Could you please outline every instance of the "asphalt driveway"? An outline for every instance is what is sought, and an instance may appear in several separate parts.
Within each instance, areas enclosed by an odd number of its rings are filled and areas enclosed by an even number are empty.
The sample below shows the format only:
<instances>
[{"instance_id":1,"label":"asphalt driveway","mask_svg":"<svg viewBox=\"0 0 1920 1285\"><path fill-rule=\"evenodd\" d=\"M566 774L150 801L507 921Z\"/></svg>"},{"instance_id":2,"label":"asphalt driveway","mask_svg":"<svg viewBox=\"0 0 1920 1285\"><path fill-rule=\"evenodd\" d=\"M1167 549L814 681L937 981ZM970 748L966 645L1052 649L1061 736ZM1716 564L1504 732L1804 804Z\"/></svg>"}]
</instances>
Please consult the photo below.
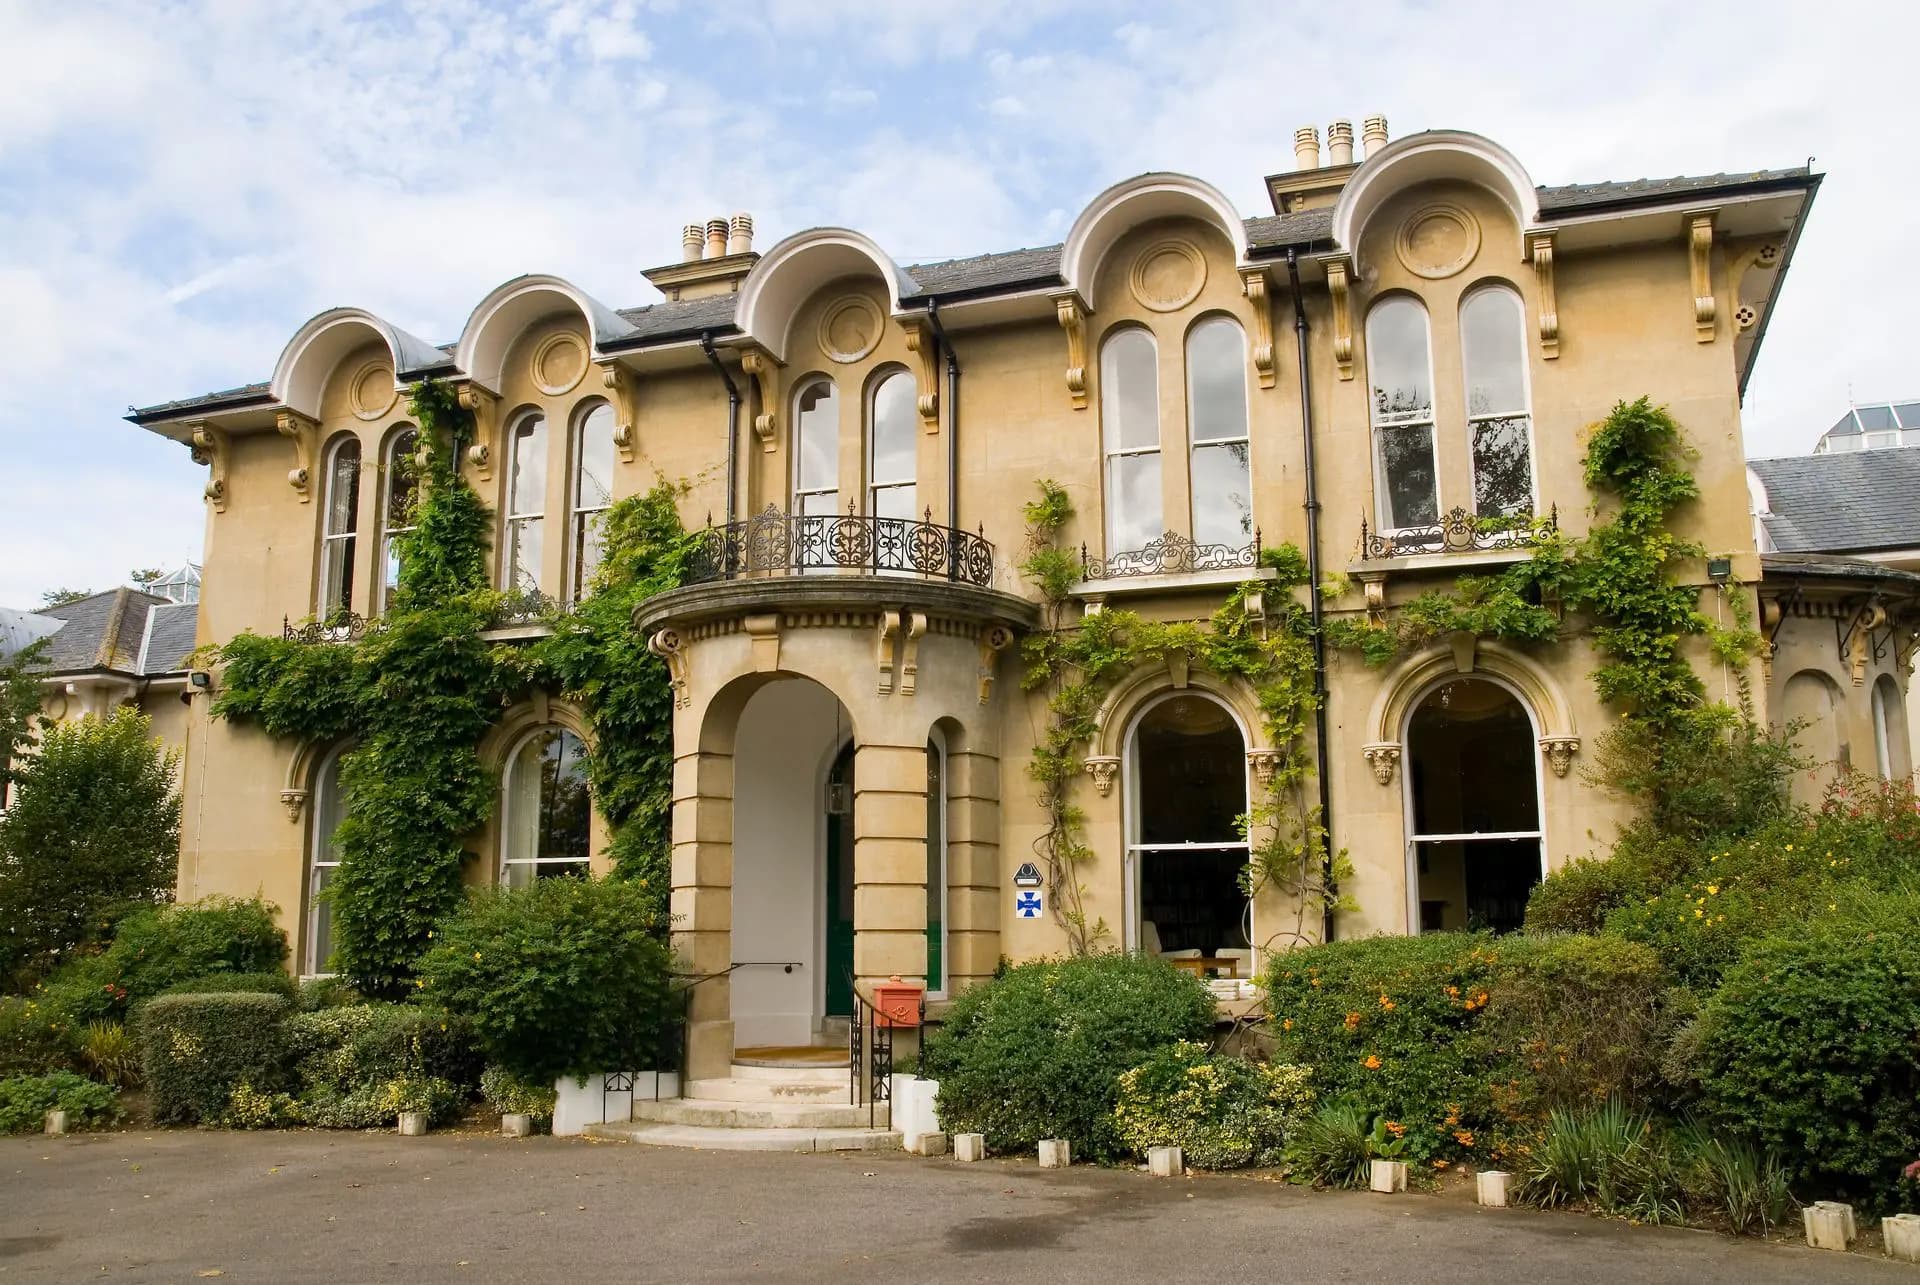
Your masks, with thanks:
<instances>
[{"instance_id":1,"label":"asphalt driveway","mask_svg":"<svg viewBox=\"0 0 1920 1285\"><path fill-rule=\"evenodd\" d=\"M1458 1198L1315 1193L1246 1178L1201 1176L1169 1181L1085 1167L1043 1173L1028 1160L965 1165L893 1154L799 1155L697 1152L567 1139L284 1132L256 1134L180 1131L0 1140L0 1283L84 1280L284 1282L430 1282L784 1280L1134 1282L1451 1281L1686 1282L1691 1285L1800 1281L1920 1283L1920 1267L1681 1230L1642 1228L1570 1214L1482 1210Z\"/></svg>"}]
</instances>

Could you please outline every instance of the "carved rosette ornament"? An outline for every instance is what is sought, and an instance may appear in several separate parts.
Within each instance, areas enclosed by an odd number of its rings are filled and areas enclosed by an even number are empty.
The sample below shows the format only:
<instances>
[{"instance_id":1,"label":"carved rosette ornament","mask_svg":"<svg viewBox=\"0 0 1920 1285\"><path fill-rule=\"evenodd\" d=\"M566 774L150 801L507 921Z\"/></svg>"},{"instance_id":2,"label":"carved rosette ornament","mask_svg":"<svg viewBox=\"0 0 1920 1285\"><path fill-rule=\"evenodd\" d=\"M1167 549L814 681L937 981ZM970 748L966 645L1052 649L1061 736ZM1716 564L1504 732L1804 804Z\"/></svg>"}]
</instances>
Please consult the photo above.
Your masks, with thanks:
<instances>
[{"instance_id":1,"label":"carved rosette ornament","mask_svg":"<svg viewBox=\"0 0 1920 1285\"><path fill-rule=\"evenodd\" d=\"M1372 770L1378 783L1383 786L1391 784L1403 750L1399 743L1374 743L1363 746L1363 754Z\"/></svg>"},{"instance_id":2,"label":"carved rosette ornament","mask_svg":"<svg viewBox=\"0 0 1920 1285\"><path fill-rule=\"evenodd\" d=\"M1091 775L1097 793L1103 798L1110 795L1122 761L1118 756L1095 756L1085 759L1086 770Z\"/></svg>"},{"instance_id":3,"label":"carved rosette ornament","mask_svg":"<svg viewBox=\"0 0 1920 1285\"><path fill-rule=\"evenodd\" d=\"M1284 757L1283 752L1276 749L1257 749L1248 751L1246 758L1256 784L1263 789L1270 789Z\"/></svg>"},{"instance_id":4,"label":"carved rosette ornament","mask_svg":"<svg viewBox=\"0 0 1920 1285\"><path fill-rule=\"evenodd\" d=\"M1540 738L1539 746L1555 776L1564 778L1570 769L1573 758L1580 746L1579 737L1564 736Z\"/></svg>"},{"instance_id":5,"label":"carved rosette ornament","mask_svg":"<svg viewBox=\"0 0 1920 1285\"><path fill-rule=\"evenodd\" d=\"M303 789L290 788L280 791L280 799L287 812L289 822L295 823L299 821L308 793Z\"/></svg>"}]
</instances>

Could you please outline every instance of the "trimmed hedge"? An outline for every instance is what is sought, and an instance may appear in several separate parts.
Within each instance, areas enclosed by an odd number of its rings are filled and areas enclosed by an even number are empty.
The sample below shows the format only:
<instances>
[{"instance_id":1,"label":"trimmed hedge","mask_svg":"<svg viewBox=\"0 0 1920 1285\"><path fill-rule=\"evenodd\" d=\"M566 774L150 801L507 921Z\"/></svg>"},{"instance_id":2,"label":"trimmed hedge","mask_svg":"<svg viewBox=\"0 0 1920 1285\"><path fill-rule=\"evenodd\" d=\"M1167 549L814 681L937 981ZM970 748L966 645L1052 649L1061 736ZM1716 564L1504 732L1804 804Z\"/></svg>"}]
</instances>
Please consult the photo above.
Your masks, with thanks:
<instances>
[{"instance_id":1,"label":"trimmed hedge","mask_svg":"<svg viewBox=\"0 0 1920 1285\"><path fill-rule=\"evenodd\" d=\"M212 897L200 901L139 911L120 921L112 943L102 955L76 960L61 968L46 984L44 1001L64 1012L72 1023L123 1017L130 1007L177 984L216 973L255 974L280 970L287 955L287 939L275 921L275 908L262 900Z\"/></svg>"},{"instance_id":2,"label":"trimmed hedge","mask_svg":"<svg viewBox=\"0 0 1920 1285\"><path fill-rule=\"evenodd\" d=\"M0 1133L28 1133L42 1131L46 1112L59 1108L67 1112L69 1129L114 1123L123 1115L116 1088L65 1071L59 1071L47 1075L0 1078Z\"/></svg>"},{"instance_id":3,"label":"trimmed hedge","mask_svg":"<svg viewBox=\"0 0 1920 1285\"><path fill-rule=\"evenodd\" d=\"M295 980L287 972L216 973L200 976L167 987L161 994L166 995L224 993L253 993L278 995L292 1002L298 994Z\"/></svg>"},{"instance_id":4,"label":"trimmed hedge","mask_svg":"<svg viewBox=\"0 0 1920 1285\"><path fill-rule=\"evenodd\" d=\"M143 1067L155 1120L163 1122L217 1122L225 1115L236 1086L244 1084L257 1091L272 1091L283 1081L286 1047L283 1025L289 1006L284 996L255 993L214 993L161 996L144 1005L138 1018Z\"/></svg>"},{"instance_id":5,"label":"trimmed hedge","mask_svg":"<svg viewBox=\"0 0 1920 1285\"><path fill-rule=\"evenodd\" d=\"M299 1013L285 1023L288 1052L299 1082L299 1111L308 1124L337 1128L369 1128L392 1124L401 1107L397 1102L421 1082L434 1081L426 1110L437 1119L452 1114L470 1093L479 1073L479 1058L470 1023L458 1017L411 1005L370 1003Z\"/></svg>"},{"instance_id":6,"label":"trimmed hedge","mask_svg":"<svg viewBox=\"0 0 1920 1285\"><path fill-rule=\"evenodd\" d=\"M949 1010L943 1027L929 1036L922 1058L922 1074L939 1080L939 1114L950 1132L983 1131L991 1148L1004 1152L1032 1150L1041 1138L1067 1138L1075 1154L1097 1162L1121 1158L1129 1150L1114 1120L1119 1076L1179 1040L1205 1041L1212 1035L1216 1005L1202 982L1153 956L1116 954L1027 962L961 995Z\"/></svg>"}]
</instances>

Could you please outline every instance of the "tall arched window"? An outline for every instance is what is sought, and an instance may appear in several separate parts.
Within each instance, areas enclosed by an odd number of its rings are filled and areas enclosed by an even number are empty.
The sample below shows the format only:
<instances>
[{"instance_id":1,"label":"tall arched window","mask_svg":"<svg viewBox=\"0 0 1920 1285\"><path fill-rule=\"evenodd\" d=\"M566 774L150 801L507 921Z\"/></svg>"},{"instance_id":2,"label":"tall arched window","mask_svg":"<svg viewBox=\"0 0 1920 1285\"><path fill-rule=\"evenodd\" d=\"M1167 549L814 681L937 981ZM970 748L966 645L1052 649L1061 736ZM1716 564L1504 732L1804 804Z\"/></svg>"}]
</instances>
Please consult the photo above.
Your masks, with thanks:
<instances>
[{"instance_id":1,"label":"tall arched window","mask_svg":"<svg viewBox=\"0 0 1920 1285\"><path fill-rule=\"evenodd\" d=\"M867 468L869 491L869 513L875 517L913 520L916 516L917 389L913 377L902 369L886 374L873 388L869 415Z\"/></svg>"},{"instance_id":2,"label":"tall arched window","mask_svg":"<svg viewBox=\"0 0 1920 1285\"><path fill-rule=\"evenodd\" d=\"M417 431L411 427L404 427L390 434L383 454L381 520L382 580L377 608L383 610L397 588L400 570L400 556L395 537L414 528L413 508L418 489L418 479L412 459L418 440Z\"/></svg>"},{"instance_id":3,"label":"tall arched window","mask_svg":"<svg viewBox=\"0 0 1920 1285\"><path fill-rule=\"evenodd\" d=\"M1881 779L1892 780L1903 778L1909 774L1911 753L1904 705L1895 679L1884 674L1876 679L1872 688L1871 709L1876 751L1876 766Z\"/></svg>"},{"instance_id":4,"label":"tall arched window","mask_svg":"<svg viewBox=\"0 0 1920 1285\"><path fill-rule=\"evenodd\" d=\"M540 590L547 463L547 428L544 416L532 411L516 420L509 434L509 476L503 570L503 589L533 594Z\"/></svg>"},{"instance_id":5,"label":"tall arched window","mask_svg":"<svg viewBox=\"0 0 1920 1285\"><path fill-rule=\"evenodd\" d=\"M838 472L839 414L837 387L831 379L819 377L801 387L795 398L793 500L795 512L800 515L831 516L838 510L837 484Z\"/></svg>"},{"instance_id":6,"label":"tall arched window","mask_svg":"<svg viewBox=\"0 0 1920 1285\"><path fill-rule=\"evenodd\" d=\"M1100 360L1100 395L1103 443L1106 463L1106 555L1141 549L1165 531L1162 509L1160 443L1156 344L1151 334L1140 328L1127 328L1114 333L1103 343Z\"/></svg>"},{"instance_id":7,"label":"tall arched window","mask_svg":"<svg viewBox=\"0 0 1920 1285\"><path fill-rule=\"evenodd\" d=\"M524 739L509 759L503 793L502 822L504 836L501 880L509 887L526 887L538 878L588 873L591 820L591 802L585 763L585 747L580 738L562 728L543 728Z\"/></svg>"},{"instance_id":8,"label":"tall arched window","mask_svg":"<svg viewBox=\"0 0 1920 1285\"><path fill-rule=\"evenodd\" d=\"M341 749L336 748L324 760L314 779L309 866L306 893L306 921L301 963L302 975L326 974L333 949L333 907L325 894L341 862L335 835L347 812L340 782Z\"/></svg>"},{"instance_id":9,"label":"tall arched window","mask_svg":"<svg viewBox=\"0 0 1920 1285\"><path fill-rule=\"evenodd\" d=\"M1424 307L1411 297L1395 295L1382 300L1368 315L1366 357L1371 387L1371 414L1375 442L1377 521L1383 529L1398 530L1435 524L1439 519L1438 471L1435 451L1433 393L1428 320Z\"/></svg>"},{"instance_id":10,"label":"tall arched window","mask_svg":"<svg viewBox=\"0 0 1920 1285\"><path fill-rule=\"evenodd\" d=\"M1484 518L1531 512L1534 508L1530 442L1530 414L1524 310L1519 295L1506 286L1491 286L1473 291L1460 306L1460 326L1476 515Z\"/></svg>"},{"instance_id":11,"label":"tall arched window","mask_svg":"<svg viewBox=\"0 0 1920 1285\"><path fill-rule=\"evenodd\" d=\"M570 600L577 602L589 592L604 551L604 533L602 527L605 512L610 505L615 455L613 410L608 403L598 401L577 418L573 456L574 475L570 489L572 509L569 556L570 566Z\"/></svg>"},{"instance_id":12,"label":"tall arched window","mask_svg":"<svg viewBox=\"0 0 1920 1285\"><path fill-rule=\"evenodd\" d=\"M1186 348L1188 411L1192 453L1190 478L1192 537L1196 543L1243 547L1253 540L1244 334L1236 320L1216 315L1202 320L1189 331Z\"/></svg>"},{"instance_id":13,"label":"tall arched window","mask_svg":"<svg viewBox=\"0 0 1920 1285\"><path fill-rule=\"evenodd\" d=\"M320 616L324 619L352 611L356 558L358 491L361 454L360 442L355 438L348 436L336 440L327 456L325 505L322 547Z\"/></svg>"}]
</instances>

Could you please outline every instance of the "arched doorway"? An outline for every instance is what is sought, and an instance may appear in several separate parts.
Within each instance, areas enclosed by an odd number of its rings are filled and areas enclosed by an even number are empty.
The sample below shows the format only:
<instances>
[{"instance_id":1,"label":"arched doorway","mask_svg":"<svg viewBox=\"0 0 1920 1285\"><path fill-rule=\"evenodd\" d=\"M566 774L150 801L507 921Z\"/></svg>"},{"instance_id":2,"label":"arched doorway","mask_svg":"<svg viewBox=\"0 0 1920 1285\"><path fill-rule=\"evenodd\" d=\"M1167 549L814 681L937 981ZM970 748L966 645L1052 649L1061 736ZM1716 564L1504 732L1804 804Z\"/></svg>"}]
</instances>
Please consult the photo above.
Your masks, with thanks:
<instances>
[{"instance_id":1,"label":"arched doorway","mask_svg":"<svg viewBox=\"0 0 1920 1285\"><path fill-rule=\"evenodd\" d=\"M1410 918L1417 932L1460 929L1516 930L1522 926L1528 894L1542 876L1542 835L1537 733L1529 713L1509 687L1485 677L1453 677L1436 684L1413 707L1406 732Z\"/></svg>"},{"instance_id":2,"label":"arched doorway","mask_svg":"<svg viewBox=\"0 0 1920 1285\"><path fill-rule=\"evenodd\" d=\"M1249 809L1245 735L1233 713L1214 697L1189 689L1167 694L1144 708L1129 736L1125 783L1129 830L1127 883L1131 943L1203 975L1246 976L1252 963L1249 903L1240 878L1250 854L1240 821Z\"/></svg>"}]
</instances>

